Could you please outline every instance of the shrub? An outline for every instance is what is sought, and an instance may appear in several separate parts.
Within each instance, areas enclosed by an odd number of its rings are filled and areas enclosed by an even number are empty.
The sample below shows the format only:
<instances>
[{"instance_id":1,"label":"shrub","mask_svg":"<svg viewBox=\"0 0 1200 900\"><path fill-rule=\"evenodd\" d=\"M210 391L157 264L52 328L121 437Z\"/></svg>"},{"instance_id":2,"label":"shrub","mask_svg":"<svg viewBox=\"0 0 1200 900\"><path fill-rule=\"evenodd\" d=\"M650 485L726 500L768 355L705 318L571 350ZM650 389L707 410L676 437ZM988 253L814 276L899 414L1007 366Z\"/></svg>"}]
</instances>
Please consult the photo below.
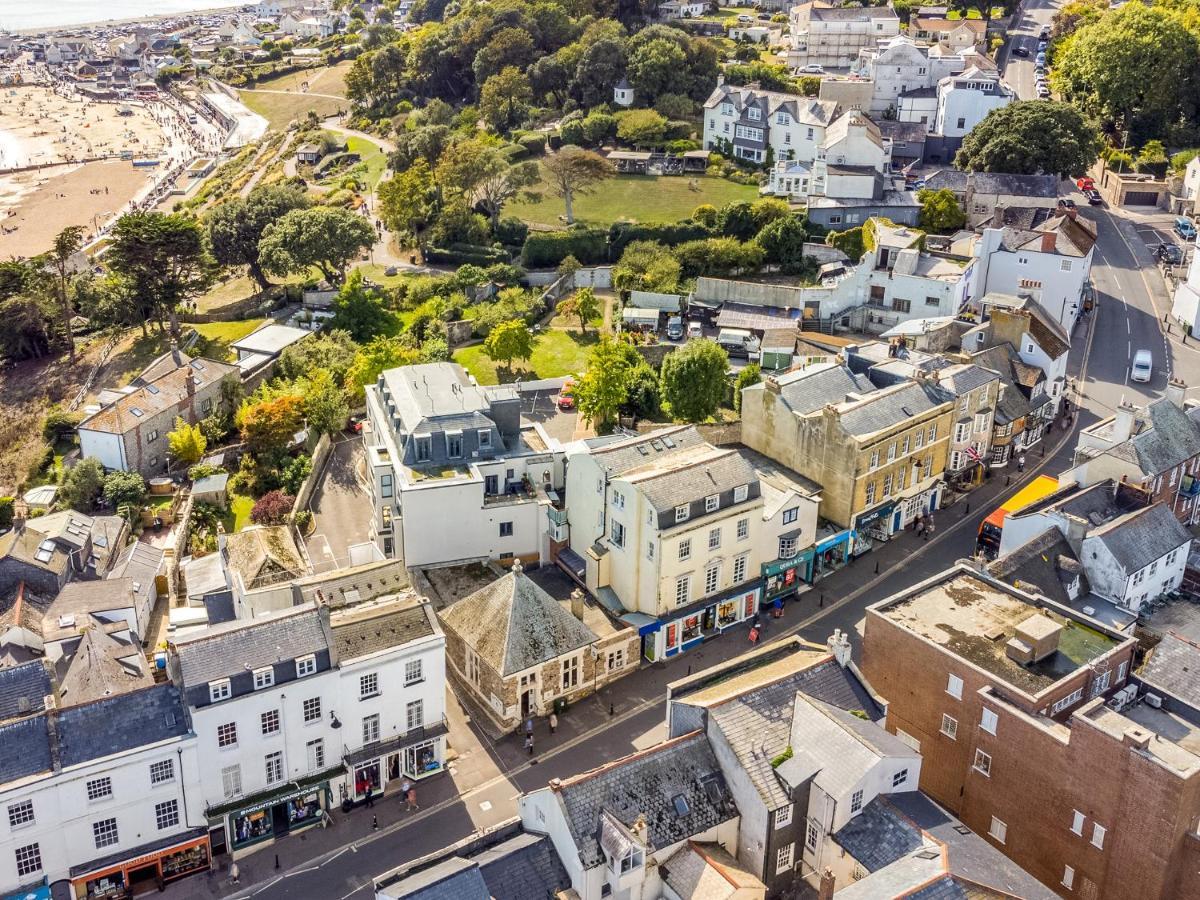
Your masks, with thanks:
<instances>
[{"instance_id":1,"label":"shrub","mask_svg":"<svg viewBox=\"0 0 1200 900\"><path fill-rule=\"evenodd\" d=\"M140 508L146 497L147 487L143 478L138 472L112 472L104 479L103 494L105 500L112 508L117 509L124 505Z\"/></svg>"},{"instance_id":2,"label":"shrub","mask_svg":"<svg viewBox=\"0 0 1200 900\"><path fill-rule=\"evenodd\" d=\"M104 482L104 469L101 463L92 457L81 461L66 473L60 486L58 500L63 507L70 508L86 513L91 511L103 488Z\"/></svg>"},{"instance_id":3,"label":"shrub","mask_svg":"<svg viewBox=\"0 0 1200 900\"><path fill-rule=\"evenodd\" d=\"M618 222L609 227L609 253L614 258L618 258L628 244L634 241L648 240L657 242L667 246L673 246L689 241L702 239L709 236L709 229L698 222L687 220L674 223L648 223Z\"/></svg>"},{"instance_id":4,"label":"shrub","mask_svg":"<svg viewBox=\"0 0 1200 900\"><path fill-rule=\"evenodd\" d=\"M684 94L664 93L657 98L654 104L655 110L669 119L678 120L688 119L694 115L696 110L696 103Z\"/></svg>"},{"instance_id":5,"label":"shrub","mask_svg":"<svg viewBox=\"0 0 1200 900\"><path fill-rule=\"evenodd\" d=\"M577 120L562 123L559 133L557 137L562 145L581 145L585 143L586 139L586 134L582 121Z\"/></svg>"},{"instance_id":6,"label":"shrub","mask_svg":"<svg viewBox=\"0 0 1200 900\"><path fill-rule=\"evenodd\" d=\"M546 135L542 133L532 133L521 136L516 142L525 150L528 155L535 156L543 154L546 148Z\"/></svg>"},{"instance_id":7,"label":"shrub","mask_svg":"<svg viewBox=\"0 0 1200 900\"><path fill-rule=\"evenodd\" d=\"M694 127L691 122L680 120L672 120L667 122L663 134L663 140L671 142L689 139L695 131Z\"/></svg>"},{"instance_id":8,"label":"shrub","mask_svg":"<svg viewBox=\"0 0 1200 900\"><path fill-rule=\"evenodd\" d=\"M304 509L296 512L293 517L293 522L301 534L306 534L312 526L313 520L313 513L309 509Z\"/></svg>"},{"instance_id":9,"label":"shrub","mask_svg":"<svg viewBox=\"0 0 1200 900\"><path fill-rule=\"evenodd\" d=\"M509 257L505 251L480 245L456 244L446 248L430 247L425 250L424 257L427 262L459 265L466 264L481 265L485 266L500 262L507 262Z\"/></svg>"},{"instance_id":10,"label":"shrub","mask_svg":"<svg viewBox=\"0 0 1200 900\"><path fill-rule=\"evenodd\" d=\"M226 470L220 466L210 463L200 463L193 466L188 469L188 478L193 481L225 472Z\"/></svg>"},{"instance_id":11,"label":"shrub","mask_svg":"<svg viewBox=\"0 0 1200 900\"><path fill-rule=\"evenodd\" d=\"M520 219L513 217L507 217L499 220L496 226L494 236L496 240L507 247L521 247L529 233L529 226Z\"/></svg>"},{"instance_id":12,"label":"shrub","mask_svg":"<svg viewBox=\"0 0 1200 900\"><path fill-rule=\"evenodd\" d=\"M285 521L295 502L295 497L278 490L273 490L261 497L254 505L250 514L250 520L256 524L278 525Z\"/></svg>"},{"instance_id":13,"label":"shrub","mask_svg":"<svg viewBox=\"0 0 1200 900\"><path fill-rule=\"evenodd\" d=\"M288 462L281 471L281 480L282 488L289 494L297 494L304 481L312 471L312 459L307 455L301 454Z\"/></svg>"},{"instance_id":14,"label":"shrub","mask_svg":"<svg viewBox=\"0 0 1200 900\"><path fill-rule=\"evenodd\" d=\"M0 497L0 530L4 530L12 527L14 510L15 498L11 497Z\"/></svg>"},{"instance_id":15,"label":"shrub","mask_svg":"<svg viewBox=\"0 0 1200 900\"><path fill-rule=\"evenodd\" d=\"M617 134L618 122L613 115L600 111L594 111L585 118L582 123L583 135L588 145L594 146L599 145L614 138Z\"/></svg>"},{"instance_id":16,"label":"shrub","mask_svg":"<svg viewBox=\"0 0 1200 900\"><path fill-rule=\"evenodd\" d=\"M522 251L522 264L530 268L540 268L555 267L568 256L573 256L583 264L605 263L608 257L607 232L603 229L578 228L561 232L531 232L525 240Z\"/></svg>"},{"instance_id":17,"label":"shrub","mask_svg":"<svg viewBox=\"0 0 1200 900\"><path fill-rule=\"evenodd\" d=\"M49 409L43 422L42 431L43 438L52 445L73 433L83 418L82 414L69 412L56 405Z\"/></svg>"}]
</instances>

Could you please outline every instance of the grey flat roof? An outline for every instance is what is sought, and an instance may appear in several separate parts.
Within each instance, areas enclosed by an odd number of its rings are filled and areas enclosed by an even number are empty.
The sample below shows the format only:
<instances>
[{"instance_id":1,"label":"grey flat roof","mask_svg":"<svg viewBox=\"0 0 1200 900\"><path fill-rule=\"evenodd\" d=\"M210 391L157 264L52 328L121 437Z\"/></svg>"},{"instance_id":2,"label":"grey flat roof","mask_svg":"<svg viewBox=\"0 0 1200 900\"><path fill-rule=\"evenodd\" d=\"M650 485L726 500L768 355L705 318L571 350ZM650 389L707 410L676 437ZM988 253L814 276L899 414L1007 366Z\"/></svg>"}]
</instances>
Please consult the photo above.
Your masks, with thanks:
<instances>
[{"instance_id":1,"label":"grey flat roof","mask_svg":"<svg viewBox=\"0 0 1200 900\"><path fill-rule=\"evenodd\" d=\"M288 346L308 336L311 332L298 328L272 323L268 323L241 339L229 345L235 350L276 356Z\"/></svg>"}]
</instances>

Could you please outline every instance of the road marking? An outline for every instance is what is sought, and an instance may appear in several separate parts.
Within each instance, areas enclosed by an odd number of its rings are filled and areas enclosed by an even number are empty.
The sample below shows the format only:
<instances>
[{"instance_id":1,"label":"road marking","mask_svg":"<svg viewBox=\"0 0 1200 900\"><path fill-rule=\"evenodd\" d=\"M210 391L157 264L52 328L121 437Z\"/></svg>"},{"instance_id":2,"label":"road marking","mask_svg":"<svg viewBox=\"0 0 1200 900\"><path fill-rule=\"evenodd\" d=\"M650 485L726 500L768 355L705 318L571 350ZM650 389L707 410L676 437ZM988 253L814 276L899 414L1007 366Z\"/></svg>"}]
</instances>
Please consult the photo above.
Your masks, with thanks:
<instances>
[{"instance_id":1,"label":"road marking","mask_svg":"<svg viewBox=\"0 0 1200 900\"><path fill-rule=\"evenodd\" d=\"M1127 328L1127 333L1131 335L1131 323L1127 313L1127 320L1126 318Z\"/></svg>"},{"instance_id":2,"label":"road marking","mask_svg":"<svg viewBox=\"0 0 1200 900\"><path fill-rule=\"evenodd\" d=\"M482 812L487 812L491 810L492 806L491 802L487 801L483 801L479 803L479 807Z\"/></svg>"}]
</instances>

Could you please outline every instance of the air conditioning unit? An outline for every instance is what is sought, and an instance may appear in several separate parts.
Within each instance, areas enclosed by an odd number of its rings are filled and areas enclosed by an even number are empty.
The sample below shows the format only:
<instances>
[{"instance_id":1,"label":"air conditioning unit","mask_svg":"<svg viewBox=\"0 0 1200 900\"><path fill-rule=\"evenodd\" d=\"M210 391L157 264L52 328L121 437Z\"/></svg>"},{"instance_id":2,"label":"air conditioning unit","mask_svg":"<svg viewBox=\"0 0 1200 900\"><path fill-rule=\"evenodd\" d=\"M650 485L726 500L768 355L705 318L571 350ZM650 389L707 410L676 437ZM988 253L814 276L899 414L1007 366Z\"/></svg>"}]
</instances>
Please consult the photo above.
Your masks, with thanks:
<instances>
[{"instance_id":1,"label":"air conditioning unit","mask_svg":"<svg viewBox=\"0 0 1200 900\"><path fill-rule=\"evenodd\" d=\"M1162 699L1157 695L1152 693L1148 693L1143 697L1146 704L1154 708L1160 708L1162 704Z\"/></svg>"}]
</instances>

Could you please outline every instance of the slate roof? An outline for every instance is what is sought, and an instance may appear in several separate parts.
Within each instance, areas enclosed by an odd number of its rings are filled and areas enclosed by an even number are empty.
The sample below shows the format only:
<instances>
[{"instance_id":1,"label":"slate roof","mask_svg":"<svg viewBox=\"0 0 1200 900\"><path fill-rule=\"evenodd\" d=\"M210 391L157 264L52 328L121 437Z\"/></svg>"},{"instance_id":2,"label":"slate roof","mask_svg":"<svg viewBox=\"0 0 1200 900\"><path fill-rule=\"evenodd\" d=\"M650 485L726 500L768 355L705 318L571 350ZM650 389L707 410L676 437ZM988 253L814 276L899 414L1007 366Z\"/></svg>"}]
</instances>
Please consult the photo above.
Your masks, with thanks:
<instances>
[{"instance_id":1,"label":"slate roof","mask_svg":"<svg viewBox=\"0 0 1200 900\"><path fill-rule=\"evenodd\" d=\"M108 576L110 578L130 578L134 583L135 593L141 595L142 591L151 590L154 579L161 567L164 554L163 550L138 540L123 552L118 562Z\"/></svg>"},{"instance_id":2,"label":"slate roof","mask_svg":"<svg viewBox=\"0 0 1200 900\"><path fill-rule=\"evenodd\" d=\"M825 126L832 121L838 107L836 103L784 93L725 84L716 87L704 104L705 108L714 108L723 102L730 102L739 113L753 104L764 110L765 116L772 116L779 111L785 112L804 125Z\"/></svg>"},{"instance_id":3,"label":"slate roof","mask_svg":"<svg viewBox=\"0 0 1200 900\"><path fill-rule=\"evenodd\" d=\"M1056 527L1050 527L1029 541L1007 554L996 559L987 566L987 572L997 579L1027 592L1039 594L1061 604L1071 605L1071 599L1065 586L1078 577L1080 583L1079 596L1087 595L1092 589L1080 562L1063 535Z\"/></svg>"},{"instance_id":4,"label":"slate roof","mask_svg":"<svg viewBox=\"0 0 1200 900\"><path fill-rule=\"evenodd\" d=\"M1098 539L1108 550L1129 575L1142 569L1179 547L1190 543L1192 537L1166 505L1160 503L1127 513L1093 530L1088 537Z\"/></svg>"},{"instance_id":5,"label":"slate roof","mask_svg":"<svg viewBox=\"0 0 1200 900\"><path fill-rule=\"evenodd\" d=\"M598 640L596 635L525 574L517 562L513 570L440 612L439 617L445 628L454 632L501 677L506 677L539 664L573 652Z\"/></svg>"},{"instance_id":6,"label":"slate roof","mask_svg":"<svg viewBox=\"0 0 1200 900\"><path fill-rule=\"evenodd\" d=\"M210 385L228 375L238 373L238 367L209 359L194 359L185 365L171 370L118 399L81 422L79 429L109 433L124 434L158 413L175 408L186 402L188 395L187 378L193 378L196 389Z\"/></svg>"},{"instance_id":7,"label":"slate roof","mask_svg":"<svg viewBox=\"0 0 1200 900\"><path fill-rule=\"evenodd\" d=\"M1022 250L1033 252L1047 252L1042 237L1049 232L1056 236L1052 252L1065 256L1084 258L1094 247L1097 237L1095 227L1085 220L1061 214L1050 216L1030 229L1005 227L1001 240L1002 246L1011 251Z\"/></svg>"},{"instance_id":8,"label":"slate roof","mask_svg":"<svg viewBox=\"0 0 1200 900\"><path fill-rule=\"evenodd\" d=\"M804 370L779 376L775 379L780 387L780 396L785 405L794 413L806 415L819 411L828 404L842 403L850 393L867 395L877 390L865 375L857 375L845 366L836 365L825 368Z\"/></svg>"},{"instance_id":9,"label":"slate roof","mask_svg":"<svg viewBox=\"0 0 1200 900\"><path fill-rule=\"evenodd\" d=\"M40 658L22 664L0 669L0 723L39 712L45 708L45 698L53 693L50 676L47 666Z\"/></svg>"},{"instance_id":10,"label":"slate roof","mask_svg":"<svg viewBox=\"0 0 1200 900\"><path fill-rule=\"evenodd\" d=\"M1146 410L1147 421L1141 431L1126 441L1106 452L1135 465L1146 475L1158 475L1200 454L1200 409L1194 408L1186 413L1165 397L1150 404Z\"/></svg>"},{"instance_id":11,"label":"slate roof","mask_svg":"<svg viewBox=\"0 0 1200 900\"><path fill-rule=\"evenodd\" d=\"M877 7L821 7L814 4L810 11L810 17L819 21L860 21L864 22L887 18L899 18L891 6Z\"/></svg>"},{"instance_id":12,"label":"slate roof","mask_svg":"<svg viewBox=\"0 0 1200 900\"><path fill-rule=\"evenodd\" d=\"M46 609L42 627L43 638L47 641L63 640L78 634L81 629L103 624L93 618L96 614L135 607L136 601L131 580L126 578L98 581L73 581L66 584ZM145 623L135 623L134 631Z\"/></svg>"},{"instance_id":13,"label":"slate roof","mask_svg":"<svg viewBox=\"0 0 1200 900\"><path fill-rule=\"evenodd\" d=\"M919 829L883 797L875 798L833 835L835 841L869 872L874 872L921 848L925 843Z\"/></svg>"},{"instance_id":14,"label":"slate roof","mask_svg":"<svg viewBox=\"0 0 1200 900\"><path fill-rule=\"evenodd\" d=\"M245 590L252 589L307 575L308 571L289 527L283 525L250 527L227 536L225 550L229 568L241 575Z\"/></svg>"},{"instance_id":15,"label":"slate roof","mask_svg":"<svg viewBox=\"0 0 1200 900\"><path fill-rule=\"evenodd\" d=\"M409 597L403 601L394 599L363 604L331 612L330 628L339 661L355 659L430 636L436 632L427 606Z\"/></svg>"},{"instance_id":16,"label":"slate roof","mask_svg":"<svg viewBox=\"0 0 1200 900\"><path fill-rule=\"evenodd\" d=\"M405 900L490 900L489 890L478 867L470 860L455 856L444 860L380 891L380 895Z\"/></svg>"},{"instance_id":17,"label":"slate roof","mask_svg":"<svg viewBox=\"0 0 1200 900\"><path fill-rule=\"evenodd\" d=\"M40 773L51 771L53 760L51 753L49 724L46 714L0 724L0 785Z\"/></svg>"},{"instance_id":18,"label":"slate roof","mask_svg":"<svg viewBox=\"0 0 1200 900\"><path fill-rule=\"evenodd\" d=\"M737 896L744 890L763 892L765 887L759 879L716 843L690 841L661 864L660 874L677 896L694 900L724 900Z\"/></svg>"},{"instance_id":19,"label":"slate roof","mask_svg":"<svg viewBox=\"0 0 1200 900\"><path fill-rule=\"evenodd\" d=\"M956 396L960 396L999 379L998 373L974 364L958 364L946 369L939 370L938 375L939 384Z\"/></svg>"},{"instance_id":20,"label":"slate roof","mask_svg":"<svg viewBox=\"0 0 1200 900\"><path fill-rule=\"evenodd\" d=\"M1149 686L1160 688L1167 693L1196 707L1200 707L1200 680L1196 677L1200 669L1200 644L1169 631L1148 654L1146 660L1138 674Z\"/></svg>"},{"instance_id":21,"label":"slate roof","mask_svg":"<svg viewBox=\"0 0 1200 900\"><path fill-rule=\"evenodd\" d=\"M1005 195L1051 199L1058 196L1058 178L1054 175L1021 175L1001 173L966 172L954 169L944 169L925 177L926 188L931 190L948 189L958 193L966 192L970 180L976 193Z\"/></svg>"},{"instance_id":22,"label":"slate roof","mask_svg":"<svg viewBox=\"0 0 1200 900\"><path fill-rule=\"evenodd\" d=\"M843 410L840 416L841 425L846 432L853 435L869 435L897 425L952 401L954 397L935 384L924 382L914 382L882 390Z\"/></svg>"},{"instance_id":23,"label":"slate roof","mask_svg":"<svg viewBox=\"0 0 1200 900\"><path fill-rule=\"evenodd\" d=\"M441 362L401 367L385 371L381 376L388 395L407 435L424 431L441 430L442 426L432 427L427 420L439 420L446 415L470 415L474 413L489 413L491 405L487 393L480 387L472 383L464 369L456 363Z\"/></svg>"},{"instance_id":24,"label":"slate roof","mask_svg":"<svg viewBox=\"0 0 1200 900\"><path fill-rule=\"evenodd\" d=\"M184 736L190 731L180 692L173 684L164 683L118 695L96 702L62 709L57 714L57 731L61 766L67 767L161 741Z\"/></svg>"},{"instance_id":25,"label":"slate roof","mask_svg":"<svg viewBox=\"0 0 1200 900\"><path fill-rule=\"evenodd\" d=\"M706 446L678 452L651 462L646 473L634 469L625 476L638 487L652 507L659 513L667 512L720 492L728 491L740 485L751 485L757 481L757 474L752 464L736 450L715 448Z\"/></svg>"},{"instance_id":26,"label":"slate roof","mask_svg":"<svg viewBox=\"0 0 1200 900\"><path fill-rule=\"evenodd\" d=\"M676 451L704 445L706 442L693 425L686 425L660 429L645 435L636 435L630 438L616 440L591 451L592 458L611 476L616 476L644 465L652 459L664 456Z\"/></svg>"},{"instance_id":27,"label":"slate roof","mask_svg":"<svg viewBox=\"0 0 1200 900\"><path fill-rule=\"evenodd\" d=\"M99 628L90 628L85 632L69 657L64 657L60 663L59 691L63 707L99 700L132 690L148 687L154 684L153 677L148 670L144 653L139 645L119 640Z\"/></svg>"},{"instance_id":28,"label":"slate roof","mask_svg":"<svg viewBox=\"0 0 1200 900\"><path fill-rule=\"evenodd\" d=\"M882 712L855 677L830 658L825 658L768 683L760 683L731 698L711 707L709 715L738 759L767 808L773 810L788 803L788 795L771 761L786 749L791 740L794 712L798 695L844 710L861 710L873 721L882 718ZM695 697L682 696L677 703L703 703L703 693Z\"/></svg>"},{"instance_id":29,"label":"slate roof","mask_svg":"<svg viewBox=\"0 0 1200 900\"><path fill-rule=\"evenodd\" d=\"M648 842L651 849L663 848L688 839L738 815L715 756L704 734L696 731L552 785L550 789L558 794L565 810L568 827L585 869L604 863L599 841L601 813L606 812L628 827L644 816L648 829ZM675 798L682 797L687 813L679 815Z\"/></svg>"},{"instance_id":30,"label":"slate roof","mask_svg":"<svg viewBox=\"0 0 1200 900\"><path fill-rule=\"evenodd\" d=\"M10 558L54 574L61 578L68 570L70 563L69 555L58 542L50 541L45 535L26 524L17 524L6 535L0 535L0 565L5 559ZM39 553L49 558L42 559L38 557ZM49 542L43 549L43 543Z\"/></svg>"},{"instance_id":31,"label":"slate roof","mask_svg":"<svg viewBox=\"0 0 1200 900\"><path fill-rule=\"evenodd\" d=\"M249 620L242 620L216 625L196 634L180 637L173 642L179 658L184 685L191 687L278 662L315 653L328 647L327 638L317 609L310 603Z\"/></svg>"}]
</instances>

